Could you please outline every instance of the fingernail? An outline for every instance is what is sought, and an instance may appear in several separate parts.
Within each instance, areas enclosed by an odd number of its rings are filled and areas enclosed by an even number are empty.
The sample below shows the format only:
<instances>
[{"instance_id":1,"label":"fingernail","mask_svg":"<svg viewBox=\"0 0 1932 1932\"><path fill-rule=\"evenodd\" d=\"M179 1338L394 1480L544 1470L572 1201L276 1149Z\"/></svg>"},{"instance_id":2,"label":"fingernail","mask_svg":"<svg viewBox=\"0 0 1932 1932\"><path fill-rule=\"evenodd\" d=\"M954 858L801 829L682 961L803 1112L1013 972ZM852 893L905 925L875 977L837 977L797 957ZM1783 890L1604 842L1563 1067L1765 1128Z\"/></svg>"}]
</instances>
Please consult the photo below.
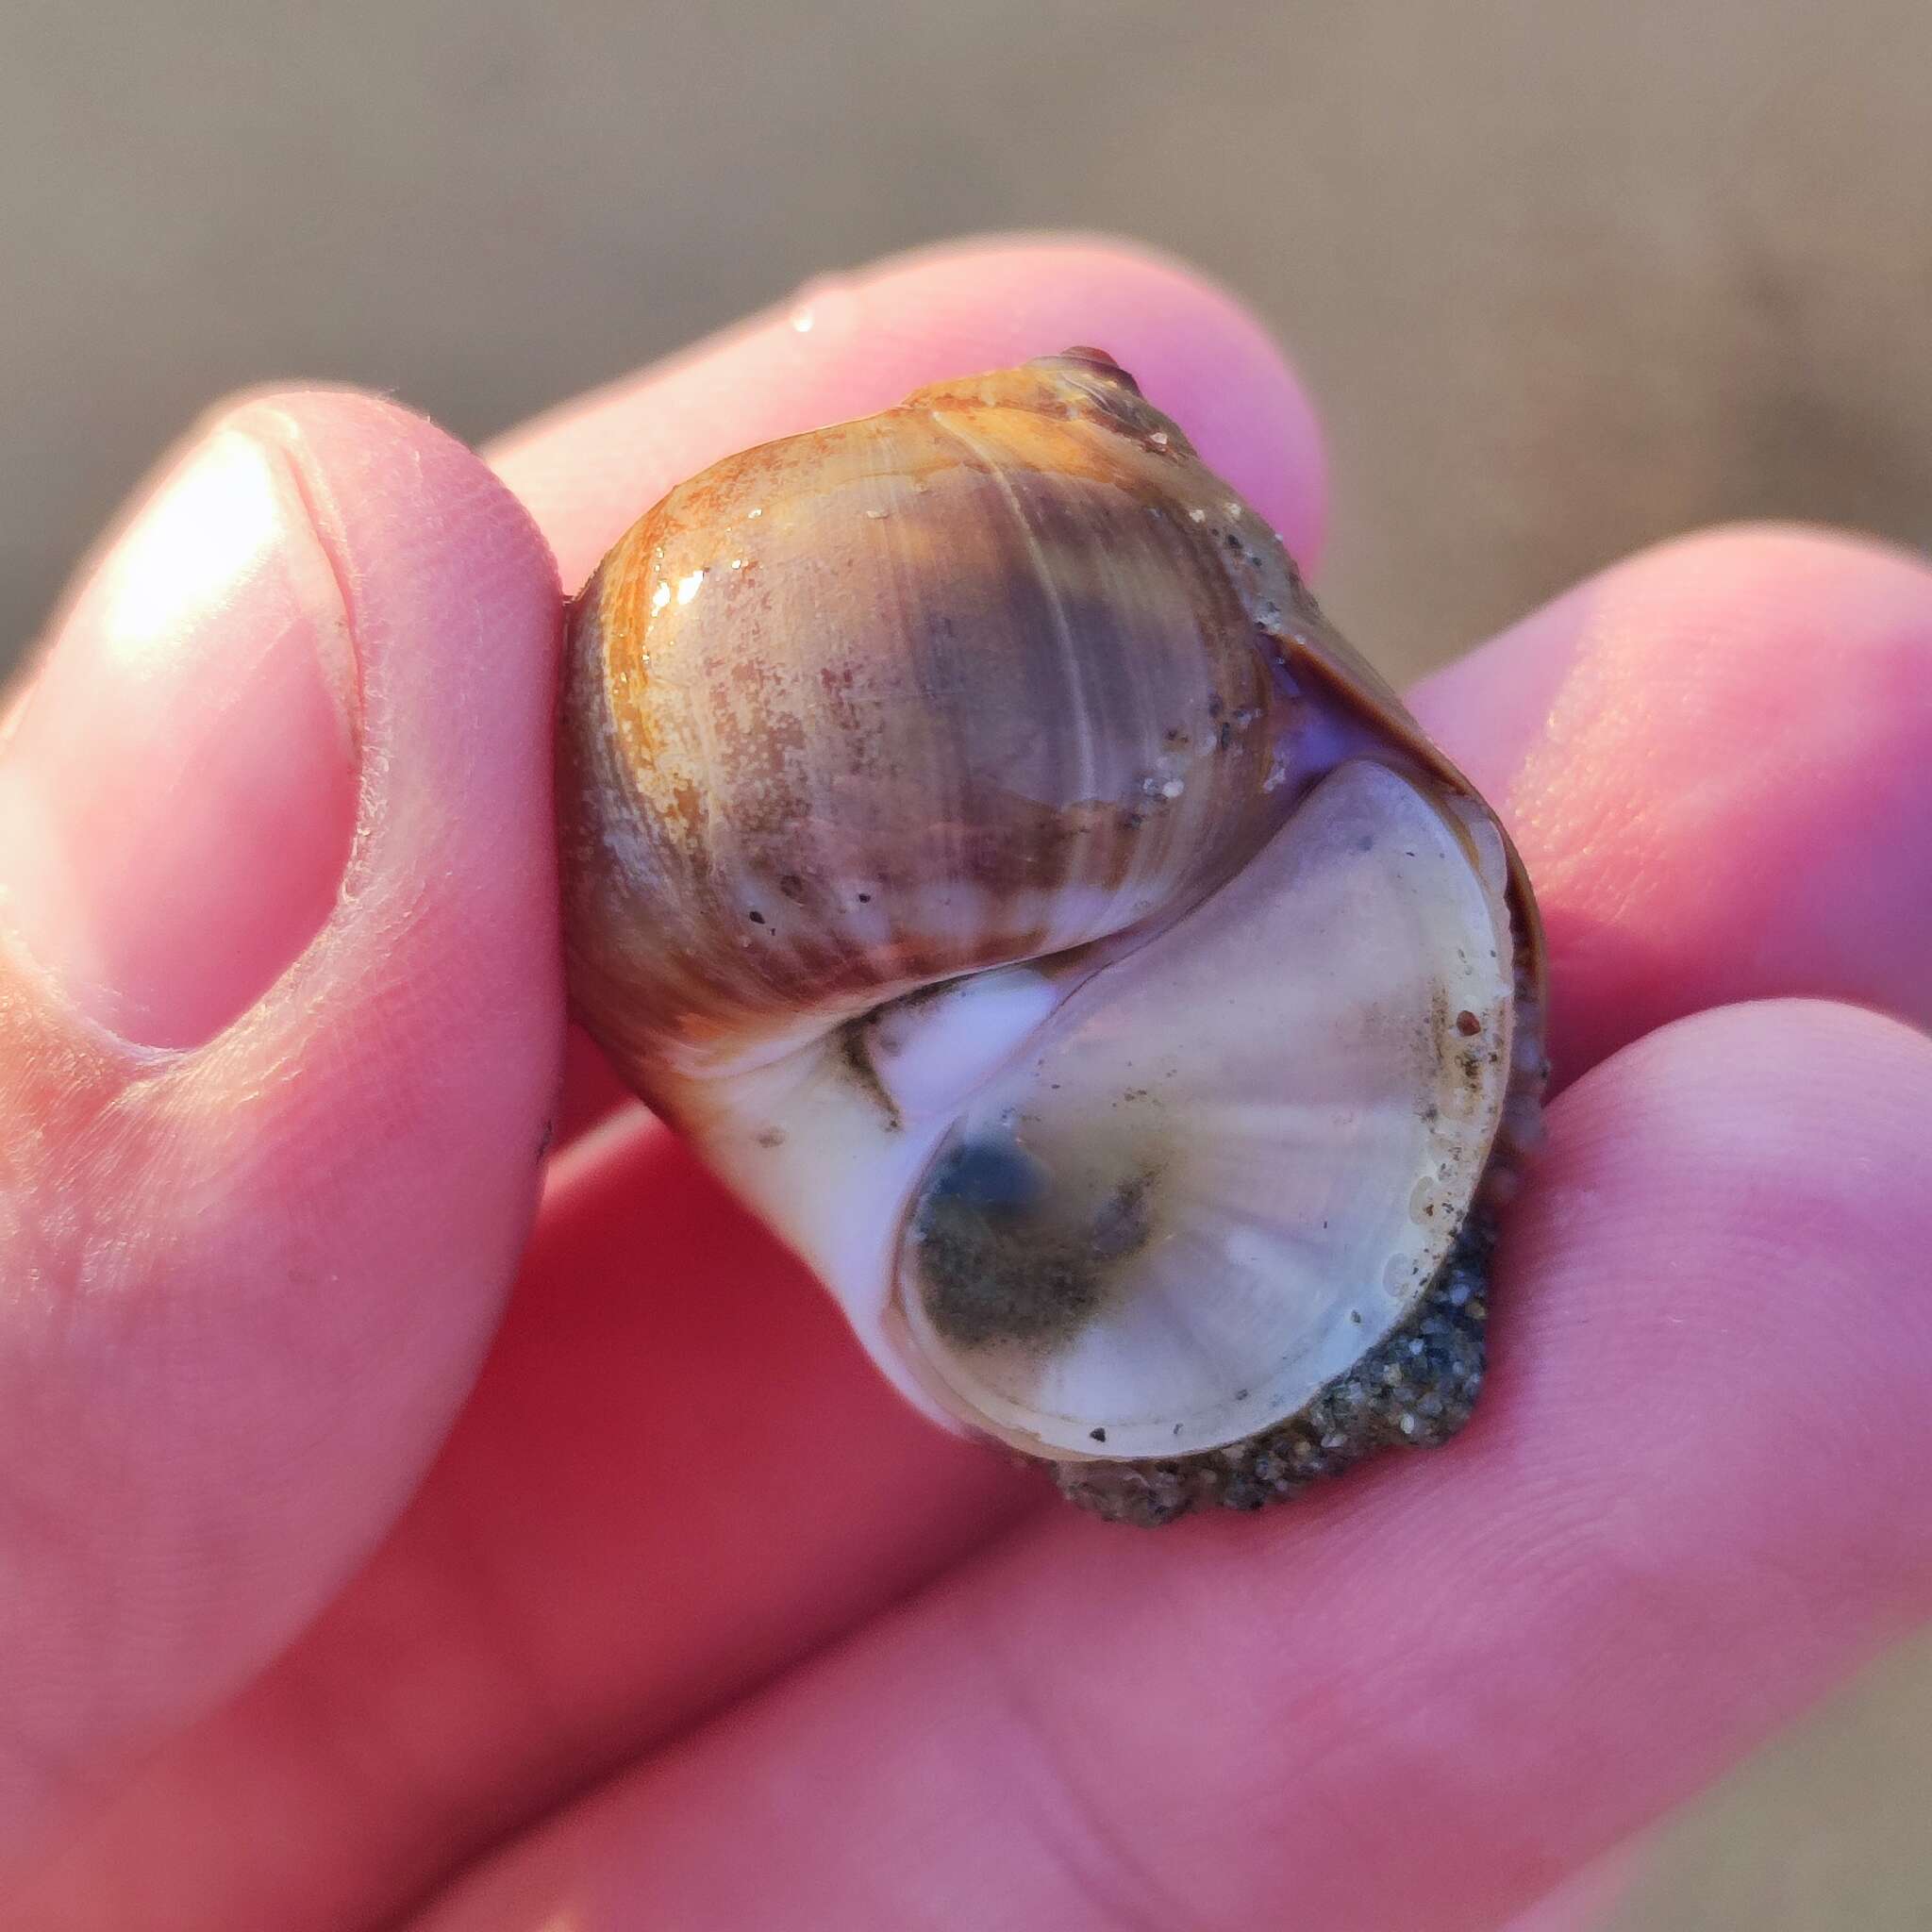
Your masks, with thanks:
<instances>
[{"instance_id":1,"label":"fingernail","mask_svg":"<svg viewBox=\"0 0 1932 1932\"><path fill-rule=\"evenodd\" d=\"M313 939L336 900L354 831L358 786L358 675L348 608L285 451L231 423L213 428L160 484L108 549L76 599L0 748L0 918L88 1016L129 1041L153 1047L203 1043L254 1004Z\"/></svg>"}]
</instances>

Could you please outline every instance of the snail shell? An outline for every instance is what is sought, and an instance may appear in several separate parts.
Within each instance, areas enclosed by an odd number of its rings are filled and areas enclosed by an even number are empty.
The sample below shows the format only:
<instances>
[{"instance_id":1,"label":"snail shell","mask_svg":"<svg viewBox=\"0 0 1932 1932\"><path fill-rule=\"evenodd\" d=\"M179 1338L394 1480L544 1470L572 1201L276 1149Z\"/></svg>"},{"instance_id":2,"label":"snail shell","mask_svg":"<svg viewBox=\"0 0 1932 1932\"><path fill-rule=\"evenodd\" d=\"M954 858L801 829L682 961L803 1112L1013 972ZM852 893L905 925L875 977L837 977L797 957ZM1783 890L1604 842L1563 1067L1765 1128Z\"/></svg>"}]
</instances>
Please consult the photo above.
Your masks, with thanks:
<instances>
[{"instance_id":1,"label":"snail shell","mask_svg":"<svg viewBox=\"0 0 1932 1932\"><path fill-rule=\"evenodd\" d=\"M1151 1523L1206 1501L1257 1505L1389 1442L1441 1441L1466 1418L1479 1377L1491 1218L1533 1139L1543 1069L1541 941L1527 881L1493 815L1316 608L1278 541L1108 357L1082 350L920 391L895 409L743 452L671 491L620 541L572 607L560 731L566 939L575 1005L618 1068L820 1274L883 1370L928 1413L1049 1461L1068 1493L1106 1514Z\"/></svg>"}]
</instances>

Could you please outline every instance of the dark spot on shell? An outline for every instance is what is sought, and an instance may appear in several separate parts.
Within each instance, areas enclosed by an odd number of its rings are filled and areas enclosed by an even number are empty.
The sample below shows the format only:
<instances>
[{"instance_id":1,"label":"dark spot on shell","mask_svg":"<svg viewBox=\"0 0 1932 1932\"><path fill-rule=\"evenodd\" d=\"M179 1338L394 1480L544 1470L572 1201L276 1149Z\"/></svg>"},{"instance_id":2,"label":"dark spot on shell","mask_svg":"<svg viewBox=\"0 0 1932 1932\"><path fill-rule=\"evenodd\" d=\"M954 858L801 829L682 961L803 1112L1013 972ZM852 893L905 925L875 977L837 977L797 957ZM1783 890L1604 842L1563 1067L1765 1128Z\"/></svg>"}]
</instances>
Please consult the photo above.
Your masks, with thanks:
<instances>
[{"instance_id":1,"label":"dark spot on shell","mask_svg":"<svg viewBox=\"0 0 1932 1932\"><path fill-rule=\"evenodd\" d=\"M751 923L761 926L767 924L764 915L758 911L754 909L748 912L748 917Z\"/></svg>"},{"instance_id":2,"label":"dark spot on shell","mask_svg":"<svg viewBox=\"0 0 1932 1932\"><path fill-rule=\"evenodd\" d=\"M1097 1442L1106 1442L1106 1431L1104 1427L1096 1427L1090 1431L1090 1439Z\"/></svg>"},{"instance_id":3,"label":"dark spot on shell","mask_svg":"<svg viewBox=\"0 0 1932 1932\"><path fill-rule=\"evenodd\" d=\"M861 891L857 896L858 904L870 904L872 900L872 894Z\"/></svg>"},{"instance_id":4,"label":"dark spot on shell","mask_svg":"<svg viewBox=\"0 0 1932 1932\"><path fill-rule=\"evenodd\" d=\"M897 1105L880 1081L871 1055L868 1033L878 1018L874 1014L862 1016L839 1029L839 1055L847 1072L876 1104L882 1113L888 1131L899 1131L903 1125Z\"/></svg>"},{"instance_id":5,"label":"dark spot on shell","mask_svg":"<svg viewBox=\"0 0 1932 1932\"><path fill-rule=\"evenodd\" d=\"M763 1148L772 1149L784 1145L787 1139L785 1131L780 1126L768 1126L758 1133L756 1137L756 1144Z\"/></svg>"},{"instance_id":6,"label":"dark spot on shell","mask_svg":"<svg viewBox=\"0 0 1932 1932\"><path fill-rule=\"evenodd\" d=\"M1458 1033L1466 1037L1473 1036L1481 1031L1481 1022L1472 1010L1462 1009L1457 1012L1455 1023Z\"/></svg>"},{"instance_id":7,"label":"dark spot on shell","mask_svg":"<svg viewBox=\"0 0 1932 1932\"><path fill-rule=\"evenodd\" d=\"M912 1249L923 1304L936 1330L961 1349L1013 1343L1051 1346L1074 1335L1103 1307L1117 1282L1117 1267L1145 1245L1152 1232L1153 1171L1132 1174L1098 1200L1070 1200L1050 1167L1010 1135L997 1132L958 1142L938 1163L915 1212Z\"/></svg>"},{"instance_id":8,"label":"dark spot on shell","mask_svg":"<svg viewBox=\"0 0 1932 1932\"><path fill-rule=\"evenodd\" d=\"M805 896L805 883L802 877L794 874L788 874L780 876L777 883L781 894L793 903L801 903Z\"/></svg>"}]
</instances>

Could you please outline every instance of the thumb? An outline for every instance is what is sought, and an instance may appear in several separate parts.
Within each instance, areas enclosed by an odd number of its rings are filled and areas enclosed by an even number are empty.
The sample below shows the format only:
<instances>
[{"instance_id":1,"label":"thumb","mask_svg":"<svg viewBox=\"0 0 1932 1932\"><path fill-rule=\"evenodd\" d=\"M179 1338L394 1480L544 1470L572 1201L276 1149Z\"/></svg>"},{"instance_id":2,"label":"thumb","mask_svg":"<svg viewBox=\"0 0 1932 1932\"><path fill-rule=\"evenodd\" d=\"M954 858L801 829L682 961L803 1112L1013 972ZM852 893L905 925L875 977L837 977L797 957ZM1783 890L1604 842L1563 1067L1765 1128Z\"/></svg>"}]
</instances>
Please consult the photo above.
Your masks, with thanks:
<instances>
[{"instance_id":1,"label":"thumb","mask_svg":"<svg viewBox=\"0 0 1932 1932\"><path fill-rule=\"evenodd\" d=\"M254 398L213 422L106 550L78 592L0 754L0 1836L222 1697L268 1659L322 1604L407 1497L473 1375L525 1234L562 1036L549 808L550 692L558 603L550 556L520 508L472 455L404 410L343 392Z\"/></svg>"}]
</instances>

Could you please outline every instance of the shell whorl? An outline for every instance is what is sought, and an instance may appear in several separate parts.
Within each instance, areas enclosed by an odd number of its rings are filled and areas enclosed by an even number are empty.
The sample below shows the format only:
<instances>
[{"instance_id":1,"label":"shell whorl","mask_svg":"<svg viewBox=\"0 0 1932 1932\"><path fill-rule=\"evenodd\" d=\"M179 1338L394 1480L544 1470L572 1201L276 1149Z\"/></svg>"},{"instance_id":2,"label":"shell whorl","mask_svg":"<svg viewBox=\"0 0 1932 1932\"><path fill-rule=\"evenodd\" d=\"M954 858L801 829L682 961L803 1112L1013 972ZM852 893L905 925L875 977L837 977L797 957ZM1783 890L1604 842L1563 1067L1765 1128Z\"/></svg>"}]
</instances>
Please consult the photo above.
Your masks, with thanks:
<instances>
[{"instance_id":1,"label":"shell whorl","mask_svg":"<svg viewBox=\"0 0 1932 1932\"><path fill-rule=\"evenodd\" d=\"M1320 623L1276 541L1199 462L1185 437L1108 364L1080 353L920 392L895 410L750 450L672 491L622 540L572 607L560 790L569 932L598 937L572 958L576 998L633 1080L674 1113L684 1083L777 1054L908 991L1008 961L1060 955L1164 919L1210 891L1278 828L1311 770L1333 758L1329 713L1299 689L1281 641Z\"/></svg>"}]
</instances>

